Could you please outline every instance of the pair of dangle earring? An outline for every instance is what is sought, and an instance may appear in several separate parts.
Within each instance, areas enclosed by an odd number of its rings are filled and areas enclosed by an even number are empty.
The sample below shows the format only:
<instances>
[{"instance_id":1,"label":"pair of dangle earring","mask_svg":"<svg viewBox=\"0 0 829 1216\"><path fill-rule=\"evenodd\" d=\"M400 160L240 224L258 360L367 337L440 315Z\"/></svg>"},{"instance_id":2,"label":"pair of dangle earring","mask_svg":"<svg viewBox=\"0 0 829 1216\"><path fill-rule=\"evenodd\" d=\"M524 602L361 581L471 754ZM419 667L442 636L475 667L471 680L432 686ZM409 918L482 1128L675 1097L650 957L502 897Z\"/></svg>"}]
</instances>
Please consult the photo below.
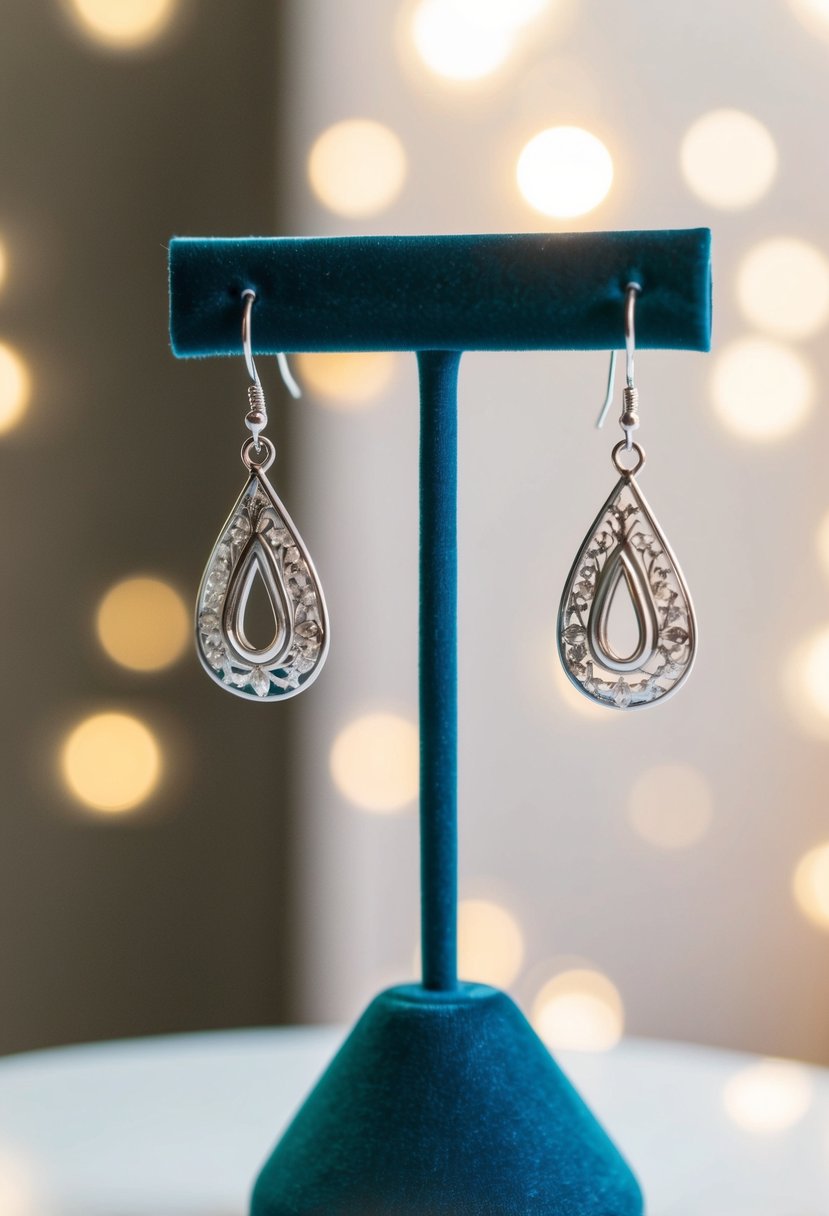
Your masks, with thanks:
<instances>
[{"instance_id":1,"label":"pair of dangle earring","mask_svg":"<svg viewBox=\"0 0 829 1216\"><path fill-rule=\"evenodd\" d=\"M634 384L635 304L641 287L633 282L627 286L625 300L626 383L620 424L624 437L612 450L612 461L620 477L595 520L573 564L564 589L558 617L558 650L567 676L578 690L594 701L611 708L628 709L656 703L673 694L687 678L695 658L697 629L693 606L682 572L635 479L645 462L645 452L632 436L639 426L638 391ZM628 653L619 653L610 638L610 613L617 595L624 586L634 609L636 639ZM612 354L607 396L597 424L601 426L611 402L616 352Z\"/></svg>"},{"instance_id":2,"label":"pair of dangle earring","mask_svg":"<svg viewBox=\"0 0 829 1216\"><path fill-rule=\"evenodd\" d=\"M241 459L248 472L247 481L219 535L206 566L198 594L196 613L196 651L207 673L220 686L238 696L257 701L285 700L308 687L319 674L329 647L329 624L323 593L313 563L296 528L265 474L275 460L274 442L262 434L268 421L264 394L252 354L251 315L256 293L249 289L243 293L242 347L250 380L245 425L251 433L241 448ZM257 579L261 581L273 618L273 636L261 647L248 639L246 612ZM294 396L300 395L283 355L278 357L283 378Z\"/></svg>"}]
</instances>

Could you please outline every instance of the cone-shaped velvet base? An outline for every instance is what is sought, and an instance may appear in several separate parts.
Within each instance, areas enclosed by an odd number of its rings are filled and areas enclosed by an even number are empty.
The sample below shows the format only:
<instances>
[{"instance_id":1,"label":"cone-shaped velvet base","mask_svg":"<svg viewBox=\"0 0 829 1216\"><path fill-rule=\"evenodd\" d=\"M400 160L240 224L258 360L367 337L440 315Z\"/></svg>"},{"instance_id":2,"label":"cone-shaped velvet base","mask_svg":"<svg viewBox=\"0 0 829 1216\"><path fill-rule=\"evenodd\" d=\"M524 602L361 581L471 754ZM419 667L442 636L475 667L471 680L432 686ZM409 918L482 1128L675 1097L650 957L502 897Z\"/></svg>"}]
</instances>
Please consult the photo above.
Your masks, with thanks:
<instances>
[{"instance_id":1,"label":"cone-shaped velvet base","mask_svg":"<svg viewBox=\"0 0 829 1216\"><path fill-rule=\"evenodd\" d=\"M438 994L414 986L389 989L373 1001L293 1121L259 1175L252 1197L252 1216L591 1216L642 1216L642 1196L629 1167L512 1001L502 992L480 985L463 985L453 994Z\"/></svg>"}]
</instances>

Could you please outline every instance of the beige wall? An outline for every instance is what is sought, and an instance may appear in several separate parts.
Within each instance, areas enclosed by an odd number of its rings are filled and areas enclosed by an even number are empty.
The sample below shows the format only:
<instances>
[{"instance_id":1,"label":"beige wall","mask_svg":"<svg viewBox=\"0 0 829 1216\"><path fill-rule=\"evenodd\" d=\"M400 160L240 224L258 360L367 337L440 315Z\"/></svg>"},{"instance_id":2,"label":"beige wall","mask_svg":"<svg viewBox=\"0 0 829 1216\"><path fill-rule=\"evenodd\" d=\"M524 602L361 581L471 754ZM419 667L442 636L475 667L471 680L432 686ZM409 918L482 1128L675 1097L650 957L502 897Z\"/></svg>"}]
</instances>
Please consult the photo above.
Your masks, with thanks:
<instances>
[{"instance_id":1,"label":"beige wall","mask_svg":"<svg viewBox=\"0 0 829 1216\"><path fill-rule=\"evenodd\" d=\"M0 45L0 236L8 252L8 272L0 294L0 340L14 344L32 369L32 400L22 424L1 438L3 679L0 697L0 1051L68 1041L276 1020L288 1013L289 907L288 757L292 718L262 716L210 685L190 649L179 663L158 675L131 673L107 660L96 641L93 620L100 597L116 581L135 572L159 574L193 603L201 568L243 478L238 456L246 383L242 363L176 364L167 348L165 242L171 234L267 231L275 224L279 46L274 6L247 0L231 5L199 0L174 38L133 56L107 53L74 33L56 0L2 6ZM108 817L87 813L66 793L57 770L60 742L83 715L112 708L138 716L155 731L165 755L165 773L157 793L133 814Z\"/></svg>"}]
</instances>

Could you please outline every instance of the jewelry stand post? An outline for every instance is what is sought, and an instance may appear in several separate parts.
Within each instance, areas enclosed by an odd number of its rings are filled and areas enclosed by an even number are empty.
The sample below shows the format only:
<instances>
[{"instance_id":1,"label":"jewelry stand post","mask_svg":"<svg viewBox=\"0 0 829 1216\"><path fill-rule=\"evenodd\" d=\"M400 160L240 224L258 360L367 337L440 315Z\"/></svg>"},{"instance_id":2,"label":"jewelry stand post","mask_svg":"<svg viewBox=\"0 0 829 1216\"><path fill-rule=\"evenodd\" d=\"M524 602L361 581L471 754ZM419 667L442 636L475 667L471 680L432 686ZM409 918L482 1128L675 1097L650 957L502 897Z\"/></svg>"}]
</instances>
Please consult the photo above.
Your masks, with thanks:
<instances>
[{"instance_id":1,"label":"jewelry stand post","mask_svg":"<svg viewBox=\"0 0 829 1216\"><path fill-rule=\"evenodd\" d=\"M499 990L457 978L457 378L461 352L469 350L613 349L623 344L622 316L627 283L638 282L637 347L706 351L710 345L711 304L710 231L696 230L426 237L172 239L170 246L170 333L176 357L238 356L242 290L256 290L256 352L402 350L418 352L421 406L420 489L420 658L422 982L388 989L371 1003L265 1163L253 1191L251 1216L642 1216L642 1194L627 1164L511 999Z\"/></svg>"}]
</instances>

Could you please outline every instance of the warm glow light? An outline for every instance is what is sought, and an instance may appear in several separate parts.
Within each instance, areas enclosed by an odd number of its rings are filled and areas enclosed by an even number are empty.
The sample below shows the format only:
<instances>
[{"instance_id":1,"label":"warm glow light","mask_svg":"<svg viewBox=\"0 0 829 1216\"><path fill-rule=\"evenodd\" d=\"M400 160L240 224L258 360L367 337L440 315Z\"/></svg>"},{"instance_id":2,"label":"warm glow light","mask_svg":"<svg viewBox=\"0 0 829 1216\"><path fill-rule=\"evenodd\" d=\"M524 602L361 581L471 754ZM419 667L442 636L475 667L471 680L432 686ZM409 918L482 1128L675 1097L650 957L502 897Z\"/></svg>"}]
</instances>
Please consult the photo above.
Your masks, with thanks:
<instances>
[{"instance_id":1,"label":"warm glow light","mask_svg":"<svg viewBox=\"0 0 829 1216\"><path fill-rule=\"evenodd\" d=\"M781 1132L793 1126L806 1114L812 1099L812 1083L805 1067L785 1061L769 1059L745 1068L730 1079L723 1090L723 1101L726 1112L734 1122L747 1131L762 1134Z\"/></svg>"},{"instance_id":2,"label":"warm glow light","mask_svg":"<svg viewBox=\"0 0 829 1216\"><path fill-rule=\"evenodd\" d=\"M437 75L459 81L471 81L483 78L502 66L514 48L514 37L509 25L493 21L477 20L474 12L459 0L420 0L412 14L411 29L413 43L424 64Z\"/></svg>"},{"instance_id":3,"label":"warm glow light","mask_svg":"<svg viewBox=\"0 0 829 1216\"><path fill-rule=\"evenodd\" d=\"M0 1216L40 1216L44 1211L44 1196L40 1194L35 1182L36 1174L33 1165L20 1156L17 1150L9 1150L0 1144ZM49 1203L45 1207L52 1208Z\"/></svg>"},{"instance_id":4,"label":"warm glow light","mask_svg":"<svg viewBox=\"0 0 829 1216\"><path fill-rule=\"evenodd\" d=\"M742 312L750 322L783 338L798 339L808 338L819 331L829 319L829 264L818 248L802 240L791 237L780 237L766 240L755 246L742 261L737 274L737 295Z\"/></svg>"},{"instance_id":5,"label":"warm glow light","mask_svg":"<svg viewBox=\"0 0 829 1216\"><path fill-rule=\"evenodd\" d=\"M467 899L460 902L458 916L458 934L459 972L464 979L504 988L509 987L519 974L524 958L524 942L521 928L513 914L498 904L484 899Z\"/></svg>"},{"instance_id":6,"label":"warm glow light","mask_svg":"<svg viewBox=\"0 0 829 1216\"><path fill-rule=\"evenodd\" d=\"M553 670L553 678L562 701L567 708L568 713L572 712L597 723L615 721L619 721L622 716L612 713L592 699L581 693L567 676L563 668L557 652L554 647Z\"/></svg>"},{"instance_id":7,"label":"warm glow light","mask_svg":"<svg viewBox=\"0 0 829 1216\"><path fill-rule=\"evenodd\" d=\"M379 122L363 119L348 119L335 124L321 133L312 146L308 164L309 179L313 190L321 202L333 212L352 219L376 215L390 205L400 192L406 175L406 158L402 143L395 133Z\"/></svg>"},{"instance_id":8,"label":"warm glow light","mask_svg":"<svg viewBox=\"0 0 829 1216\"><path fill-rule=\"evenodd\" d=\"M829 931L829 843L825 843L810 850L799 862L793 875L793 889L796 901L805 916L825 931Z\"/></svg>"},{"instance_id":9,"label":"warm glow light","mask_svg":"<svg viewBox=\"0 0 829 1216\"><path fill-rule=\"evenodd\" d=\"M29 402L31 387L30 376L26 365L18 353L6 343L0 342L0 433L10 430L19 422Z\"/></svg>"},{"instance_id":10,"label":"warm glow light","mask_svg":"<svg viewBox=\"0 0 829 1216\"><path fill-rule=\"evenodd\" d=\"M732 341L720 351L713 368L712 395L716 412L722 424L738 437L762 443L781 439L793 433L805 423L814 402L815 384L811 368L797 352L771 339L750 337Z\"/></svg>"},{"instance_id":11,"label":"warm glow light","mask_svg":"<svg viewBox=\"0 0 829 1216\"><path fill-rule=\"evenodd\" d=\"M121 50L133 50L141 48L157 40L168 31L176 15L178 0L65 0L69 12L81 32L94 41L112 49Z\"/></svg>"},{"instance_id":12,"label":"warm glow light","mask_svg":"<svg viewBox=\"0 0 829 1216\"><path fill-rule=\"evenodd\" d=\"M540 1037L550 1048L590 1051L606 1051L616 1046L622 1036L624 1019L623 1004L616 986L602 973L588 969L576 969L562 972L550 979L543 987L533 1003L531 1020Z\"/></svg>"},{"instance_id":13,"label":"warm glow light","mask_svg":"<svg viewBox=\"0 0 829 1216\"><path fill-rule=\"evenodd\" d=\"M2 287L6 280L8 267L8 257L6 248L3 242L0 240L0 287Z\"/></svg>"},{"instance_id":14,"label":"warm glow light","mask_svg":"<svg viewBox=\"0 0 829 1216\"><path fill-rule=\"evenodd\" d=\"M829 628L825 627L801 642L793 653L784 671L784 682L791 711L806 733L819 738L829 738Z\"/></svg>"},{"instance_id":15,"label":"warm glow light","mask_svg":"<svg viewBox=\"0 0 829 1216\"><path fill-rule=\"evenodd\" d=\"M790 5L795 15L807 30L814 35L825 38L829 38L829 0L790 0Z\"/></svg>"},{"instance_id":16,"label":"warm glow light","mask_svg":"<svg viewBox=\"0 0 829 1216\"><path fill-rule=\"evenodd\" d=\"M157 578L133 577L119 582L106 593L99 606L96 623L99 640L106 653L116 662L132 670L153 671L167 667L182 654L189 638L190 616L180 595L167 583Z\"/></svg>"},{"instance_id":17,"label":"warm glow light","mask_svg":"<svg viewBox=\"0 0 829 1216\"><path fill-rule=\"evenodd\" d=\"M544 214L556 218L575 217L589 212L602 202L610 189L613 179L613 163L608 150L598 138L588 131L575 127L553 127L542 131L529 141L520 154L517 165L517 180L520 192L529 204Z\"/></svg>"},{"instance_id":18,"label":"warm glow light","mask_svg":"<svg viewBox=\"0 0 829 1216\"><path fill-rule=\"evenodd\" d=\"M320 396L326 404L346 410L359 408L373 402L387 390L393 379L396 367L396 355L391 352L357 352L353 353L305 353L297 356L298 375L303 384L313 393Z\"/></svg>"},{"instance_id":19,"label":"warm glow light","mask_svg":"<svg viewBox=\"0 0 829 1216\"><path fill-rule=\"evenodd\" d=\"M650 844L663 850L682 850L695 844L708 832L713 812L713 801L709 786L700 772L687 764L673 764L650 767L638 777L629 793L628 806L630 822L637 834Z\"/></svg>"},{"instance_id":20,"label":"warm glow light","mask_svg":"<svg viewBox=\"0 0 829 1216\"><path fill-rule=\"evenodd\" d=\"M62 749L62 771L69 789L80 801L96 811L114 813L130 810L146 799L157 784L161 769L160 749L153 734L143 722L129 715L115 712L107 712L94 715L84 720L72 730Z\"/></svg>"},{"instance_id":21,"label":"warm glow light","mask_svg":"<svg viewBox=\"0 0 829 1216\"><path fill-rule=\"evenodd\" d=\"M444 0L469 21L479 26L514 29L524 26L538 17L550 6L550 0Z\"/></svg>"},{"instance_id":22,"label":"warm glow light","mask_svg":"<svg viewBox=\"0 0 829 1216\"><path fill-rule=\"evenodd\" d=\"M778 158L775 144L768 130L754 117L739 110L723 109L706 113L694 123L683 138L680 153L681 170L688 186L703 202L725 209L738 209L755 203L767 192L776 174Z\"/></svg>"},{"instance_id":23,"label":"warm glow light","mask_svg":"<svg viewBox=\"0 0 829 1216\"><path fill-rule=\"evenodd\" d=\"M824 630L812 638L808 645L804 656L805 664L803 671L803 691L816 712L829 719L829 630Z\"/></svg>"},{"instance_id":24,"label":"warm glow light","mask_svg":"<svg viewBox=\"0 0 829 1216\"><path fill-rule=\"evenodd\" d=\"M335 785L346 798L362 809L382 813L400 810L416 798L419 784L419 750L417 729L411 721L390 713L376 713L356 719L340 731L331 749L330 768Z\"/></svg>"}]
</instances>

